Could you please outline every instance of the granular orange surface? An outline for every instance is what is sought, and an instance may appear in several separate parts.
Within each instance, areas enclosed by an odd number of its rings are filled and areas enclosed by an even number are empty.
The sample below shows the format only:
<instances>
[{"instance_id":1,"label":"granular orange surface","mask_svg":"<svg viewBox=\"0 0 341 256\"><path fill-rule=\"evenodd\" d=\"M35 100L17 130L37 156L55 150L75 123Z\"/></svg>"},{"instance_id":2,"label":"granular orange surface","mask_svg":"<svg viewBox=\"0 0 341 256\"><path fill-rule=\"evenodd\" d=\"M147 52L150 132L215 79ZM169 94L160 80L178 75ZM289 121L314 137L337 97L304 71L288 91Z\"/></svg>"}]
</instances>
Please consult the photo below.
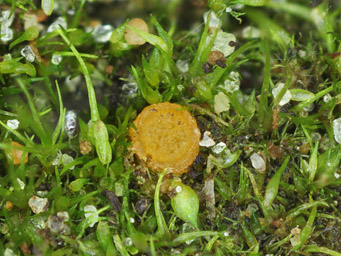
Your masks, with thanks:
<instances>
[{"instance_id":1,"label":"granular orange surface","mask_svg":"<svg viewBox=\"0 0 341 256\"><path fill-rule=\"evenodd\" d=\"M179 175L188 171L188 167L192 164L199 152L200 131L195 120L188 111L185 110L181 105L170 103L161 103L157 104L153 104L145 108L138 116L134 122L135 127L130 128L130 135L132 142L132 150L137 155L140 160L144 161L151 170L161 172L166 168L174 174Z\"/></svg>"}]
</instances>

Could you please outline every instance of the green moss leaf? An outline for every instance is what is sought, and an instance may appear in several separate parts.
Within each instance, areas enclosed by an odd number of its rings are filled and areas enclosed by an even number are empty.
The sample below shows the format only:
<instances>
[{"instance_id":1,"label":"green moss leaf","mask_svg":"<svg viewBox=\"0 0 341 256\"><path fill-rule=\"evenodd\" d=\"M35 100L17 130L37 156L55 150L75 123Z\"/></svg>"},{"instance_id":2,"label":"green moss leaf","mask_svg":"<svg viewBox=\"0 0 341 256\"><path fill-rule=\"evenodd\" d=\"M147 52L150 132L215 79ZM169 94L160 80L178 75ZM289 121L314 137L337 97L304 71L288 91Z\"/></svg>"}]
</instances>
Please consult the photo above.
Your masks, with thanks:
<instances>
[{"instance_id":1,"label":"green moss leaf","mask_svg":"<svg viewBox=\"0 0 341 256\"><path fill-rule=\"evenodd\" d=\"M175 196L171 198L171 204L174 211L177 216L186 222L190 223L191 224L196 228L198 228L198 224L197 219L199 208L199 200L195 192L190 187L185 185L181 182L173 181L171 185L171 189L172 188L176 191L176 195Z\"/></svg>"}]
</instances>

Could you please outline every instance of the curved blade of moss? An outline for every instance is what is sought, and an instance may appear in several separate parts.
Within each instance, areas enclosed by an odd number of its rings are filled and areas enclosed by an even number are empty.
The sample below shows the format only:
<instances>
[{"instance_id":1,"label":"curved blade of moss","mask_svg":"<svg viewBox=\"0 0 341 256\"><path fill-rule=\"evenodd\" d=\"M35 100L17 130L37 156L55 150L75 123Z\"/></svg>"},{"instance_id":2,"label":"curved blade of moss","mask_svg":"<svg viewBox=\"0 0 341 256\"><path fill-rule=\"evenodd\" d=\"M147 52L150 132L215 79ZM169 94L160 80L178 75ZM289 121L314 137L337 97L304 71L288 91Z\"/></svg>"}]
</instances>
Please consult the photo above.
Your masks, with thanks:
<instances>
[{"instance_id":1,"label":"curved blade of moss","mask_svg":"<svg viewBox=\"0 0 341 256\"><path fill-rule=\"evenodd\" d=\"M24 64L13 59L11 59L1 62L0 63L0 73L4 74L8 74L12 73L19 74L25 73L31 76L32 77L36 76L36 70L34 66L30 63L28 63Z\"/></svg>"},{"instance_id":2,"label":"curved blade of moss","mask_svg":"<svg viewBox=\"0 0 341 256\"><path fill-rule=\"evenodd\" d=\"M31 26L19 37L13 42L10 44L9 49L11 49L16 45L24 41L29 41L33 40L37 38L39 34L39 31L37 27L33 26Z\"/></svg>"}]
</instances>

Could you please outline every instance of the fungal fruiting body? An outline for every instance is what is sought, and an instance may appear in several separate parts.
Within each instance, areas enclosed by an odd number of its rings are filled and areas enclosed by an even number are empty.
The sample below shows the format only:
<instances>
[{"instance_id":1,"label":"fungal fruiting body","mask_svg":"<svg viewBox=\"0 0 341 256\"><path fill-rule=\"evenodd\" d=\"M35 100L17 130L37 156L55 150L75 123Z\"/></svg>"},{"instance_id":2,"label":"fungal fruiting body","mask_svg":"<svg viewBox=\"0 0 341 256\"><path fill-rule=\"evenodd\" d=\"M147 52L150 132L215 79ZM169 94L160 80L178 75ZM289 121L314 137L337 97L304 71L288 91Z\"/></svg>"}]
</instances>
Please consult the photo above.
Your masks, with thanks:
<instances>
[{"instance_id":1,"label":"fungal fruiting body","mask_svg":"<svg viewBox=\"0 0 341 256\"><path fill-rule=\"evenodd\" d=\"M125 39L129 45L143 45L146 41L141 37L134 31L128 27L127 27L125 31ZM128 22L128 25L138 30L148 33L148 27L146 23L143 19L138 18L134 18Z\"/></svg>"},{"instance_id":2,"label":"fungal fruiting body","mask_svg":"<svg viewBox=\"0 0 341 256\"><path fill-rule=\"evenodd\" d=\"M132 143L132 149L139 159L146 163L151 170L161 172L166 168L170 172L176 175L179 175L188 171L188 167L192 164L199 152L200 131L195 120L189 112L180 105L172 103L160 103L158 104L153 104L145 108L138 116L133 123L135 127L131 127L129 132Z\"/></svg>"}]
</instances>

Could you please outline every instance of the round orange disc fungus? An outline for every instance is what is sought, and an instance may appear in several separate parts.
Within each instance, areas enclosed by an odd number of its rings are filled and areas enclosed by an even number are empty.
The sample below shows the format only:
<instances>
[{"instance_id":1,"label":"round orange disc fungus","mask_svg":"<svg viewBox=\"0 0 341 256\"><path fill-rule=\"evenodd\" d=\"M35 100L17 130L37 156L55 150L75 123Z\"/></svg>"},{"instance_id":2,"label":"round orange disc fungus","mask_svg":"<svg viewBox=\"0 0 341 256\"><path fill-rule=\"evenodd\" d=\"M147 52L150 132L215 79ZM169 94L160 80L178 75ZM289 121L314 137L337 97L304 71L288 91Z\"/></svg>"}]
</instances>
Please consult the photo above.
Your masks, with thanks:
<instances>
[{"instance_id":1,"label":"round orange disc fungus","mask_svg":"<svg viewBox=\"0 0 341 256\"><path fill-rule=\"evenodd\" d=\"M173 174L179 175L188 171L188 167L192 164L199 152L200 131L195 120L188 111L185 110L181 105L170 103L161 103L157 104L153 104L145 108L138 116L134 122L135 127L130 128L130 135L132 142L132 150L137 155L140 160L144 161L151 170L161 172L166 168Z\"/></svg>"},{"instance_id":2,"label":"round orange disc fungus","mask_svg":"<svg viewBox=\"0 0 341 256\"><path fill-rule=\"evenodd\" d=\"M21 164L23 154L25 154L24 161L24 163L27 163L28 159L28 154L23 151L19 149L14 148L9 150L6 153L8 159L13 162L14 165L18 165ZM14 147L24 147L20 143L12 141L11 144Z\"/></svg>"},{"instance_id":3,"label":"round orange disc fungus","mask_svg":"<svg viewBox=\"0 0 341 256\"><path fill-rule=\"evenodd\" d=\"M143 45L146 41L142 38L135 32L131 29L127 27L125 31L125 38L128 44L133 45ZM149 32L148 27L146 23L143 19L138 18L134 18L128 22L128 26L129 25L138 30L140 30L147 33Z\"/></svg>"}]
</instances>

